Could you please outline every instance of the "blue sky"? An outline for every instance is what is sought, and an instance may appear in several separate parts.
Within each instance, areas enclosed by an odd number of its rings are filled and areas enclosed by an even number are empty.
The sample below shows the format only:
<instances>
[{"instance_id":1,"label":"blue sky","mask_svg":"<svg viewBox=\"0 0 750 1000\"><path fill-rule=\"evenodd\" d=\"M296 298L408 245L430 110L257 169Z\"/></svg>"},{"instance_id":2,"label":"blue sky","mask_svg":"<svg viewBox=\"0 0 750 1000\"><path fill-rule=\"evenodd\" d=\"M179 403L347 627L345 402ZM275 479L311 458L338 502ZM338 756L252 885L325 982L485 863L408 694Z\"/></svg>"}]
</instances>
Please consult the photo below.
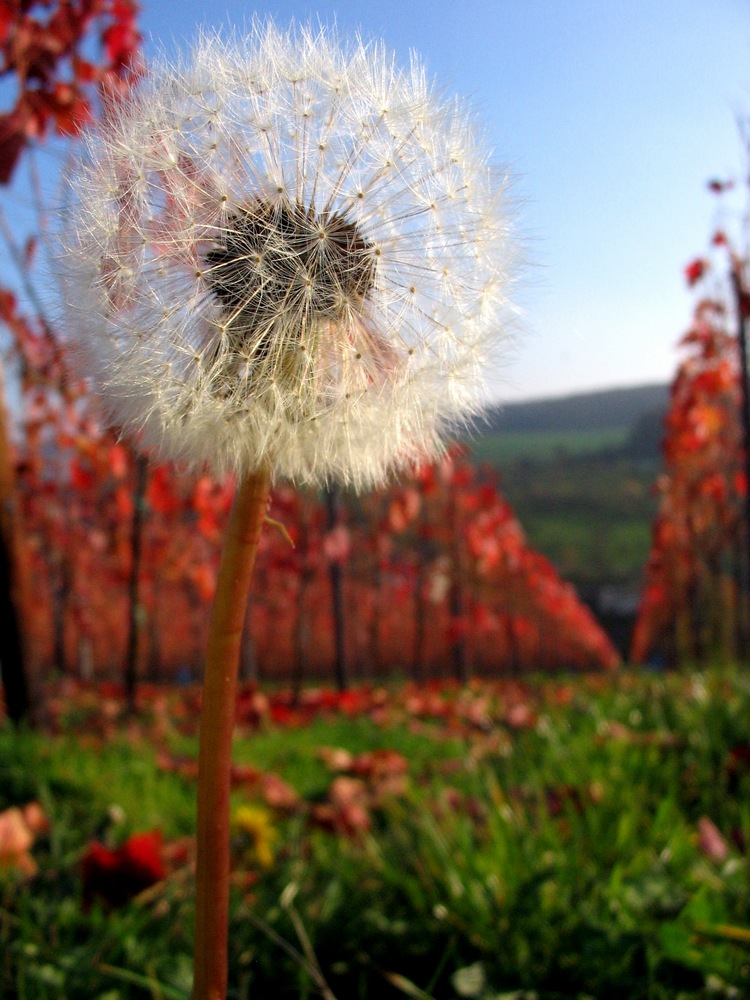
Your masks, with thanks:
<instances>
[{"instance_id":1,"label":"blue sky","mask_svg":"<svg viewBox=\"0 0 750 1000\"><path fill-rule=\"evenodd\" d=\"M704 185L710 177L741 174L745 163L735 119L750 112L750 4L741 0L436 0L381 0L377 3L281 0L271 3L144 0L142 18L147 52L185 46L200 25L241 24L254 14L271 15L282 25L292 18L336 21L341 32L383 38L405 60L412 49L420 54L432 75L450 90L470 98L480 111L498 162L507 165L515 178L513 193L519 202L518 223L531 264L523 274L518 296L524 313L513 360L498 380L497 394L506 401L671 378L677 362L676 342L689 320L693 300L682 278L683 265L706 249L717 207ZM734 196L738 209L744 207L744 194Z\"/></svg>"},{"instance_id":2,"label":"blue sky","mask_svg":"<svg viewBox=\"0 0 750 1000\"><path fill-rule=\"evenodd\" d=\"M199 26L243 25L255 14L273 16L281 26L293 19L337 23L340 33L384 39L404 61L414 49L443 88L469 98L477 108L498 162L514 176L517 222L530 263L521 276L517 297L523 312L512 360L493 382L494 396L505 402L597 388L671 379L678 360L676 343L689 321L693 300L683 281L683 265L705 250L716 220L717 202L706 190L707 179L748 172L737 126L738 117L750 117L750 0L379 0L372 3L293 0L251 3L244 0L141 0L146 55L185 48L195 39ZM731 200L738 217L749 205L741 185Z\"/></svg>"}]
</instances>

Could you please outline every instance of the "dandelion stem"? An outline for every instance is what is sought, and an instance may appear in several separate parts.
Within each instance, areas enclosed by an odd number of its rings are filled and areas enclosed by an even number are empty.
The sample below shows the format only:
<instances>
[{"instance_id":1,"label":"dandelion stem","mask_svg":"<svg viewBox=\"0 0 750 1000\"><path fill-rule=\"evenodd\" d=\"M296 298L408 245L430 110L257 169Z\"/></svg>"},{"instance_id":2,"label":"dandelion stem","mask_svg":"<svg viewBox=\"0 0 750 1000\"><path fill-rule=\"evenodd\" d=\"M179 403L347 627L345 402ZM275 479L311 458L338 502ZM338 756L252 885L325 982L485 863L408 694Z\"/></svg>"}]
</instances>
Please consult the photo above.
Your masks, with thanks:
<instances>
[{"instance_id":1,"label":"dandelion stem","mask_svg":"<svg viewBox=\"0 0 750 1000\"><path fill-rule=\"evenodd\" d=\"M195 969L193 1000L226 1000L228 945L230 782L231 754L239 657L247 600L259 538L265 520L269 481L268 471L264 470L250 475L238 486L225 538L209 631L201 716L198 775L196 890Z\"/></svg>"}]
</instances>

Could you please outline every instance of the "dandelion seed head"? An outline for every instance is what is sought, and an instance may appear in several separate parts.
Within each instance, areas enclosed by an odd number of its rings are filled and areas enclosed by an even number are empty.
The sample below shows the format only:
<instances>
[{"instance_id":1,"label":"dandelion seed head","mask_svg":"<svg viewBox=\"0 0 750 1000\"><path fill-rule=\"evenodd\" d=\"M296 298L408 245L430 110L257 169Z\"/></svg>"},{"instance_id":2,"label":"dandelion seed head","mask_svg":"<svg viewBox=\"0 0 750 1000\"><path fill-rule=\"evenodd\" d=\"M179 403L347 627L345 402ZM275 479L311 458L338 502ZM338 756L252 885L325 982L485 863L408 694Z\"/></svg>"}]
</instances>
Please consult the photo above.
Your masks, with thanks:
<instances>
[{"instance_id":1,"label":"dandelion seed head","mask_svg":"<svg viewBox=\"0 0 750 1000\"><path fill-rule=\"evenodd\" d=\"M242 476L264 465L297 482L339 481L364 488L438 453L448 428L473 416L480 404L486 375L507 342L510 282L515 256L504 181L496 176L464 104L441 97L416 59L403 70L383 45L341 44L334 32L301 26L285 31L258 20L247 36L206 35L177 65L159 64L87 137L85 153L74 169L62 240L67 327L116 423L165 457Z\"/></svg>"}]
</instances>

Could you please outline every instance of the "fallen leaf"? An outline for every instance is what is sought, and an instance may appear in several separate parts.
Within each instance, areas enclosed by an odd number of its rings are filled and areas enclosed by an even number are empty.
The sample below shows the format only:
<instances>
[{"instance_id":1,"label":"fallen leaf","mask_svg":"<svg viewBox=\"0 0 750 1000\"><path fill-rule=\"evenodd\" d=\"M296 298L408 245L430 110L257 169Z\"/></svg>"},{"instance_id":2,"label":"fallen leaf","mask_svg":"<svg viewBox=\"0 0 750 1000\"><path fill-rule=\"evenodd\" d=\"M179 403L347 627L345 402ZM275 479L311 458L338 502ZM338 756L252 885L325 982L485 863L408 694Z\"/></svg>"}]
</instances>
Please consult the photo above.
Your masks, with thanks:
<instances>
[{"instance_id":1,"label":"fallen leaf","mask_svg":"<svg viewBox=\"0 0 750 1000\"><path fill-rule=\"evenodd\" d=\"M91 843L82 861L83 895L85 904L90 905L94 898L99 898L112 907L123 905L141 892L165 878L166 871L163 859L163 847L161 834L158 830L134 835L113 851L97 841Z\"/></svg>"},{"instance_id":2,"label":"fallen leaf","mask_svg":"<svg viewBox=\"0 0 750 1000\"><path fill-rule=\"evenodd\" d=\"M704 816L698 820L698 844L701 850L713 861L722 862L726 860L729 854L728 844L714 823L708 817Z\"/></svg>"}]
</instances>

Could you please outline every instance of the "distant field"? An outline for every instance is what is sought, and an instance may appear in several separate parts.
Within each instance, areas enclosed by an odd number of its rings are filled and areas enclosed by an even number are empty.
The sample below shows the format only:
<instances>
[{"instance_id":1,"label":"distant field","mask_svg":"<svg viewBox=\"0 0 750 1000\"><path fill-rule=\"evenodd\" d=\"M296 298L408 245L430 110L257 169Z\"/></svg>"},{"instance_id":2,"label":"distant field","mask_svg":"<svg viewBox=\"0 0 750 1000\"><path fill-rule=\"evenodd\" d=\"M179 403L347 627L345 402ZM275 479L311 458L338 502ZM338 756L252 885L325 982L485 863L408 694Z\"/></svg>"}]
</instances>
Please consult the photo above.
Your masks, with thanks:
<instances>
[{"instance_id":1,"label":"distant field","mask_svg":"<svg viewBox=\"0 0 750 1000\"><path fill-rule=\"evenodd\" d=\"M512 430L495 432L468 442L471 451L477 461L497 464L527 459L533 461L545 461L561 454L577 456L612 450L622 447L627 441L630 431L628 425L615 428L587 428L571 430L530 430L526 431Z\"/></svg>"},{"instance_id":2,"label":"distant field","mask_svg":"<svg viewBox=\"0 0 750 1000\"><path fill-rule=\"evenodd\" d=\"M644 386L507 405L488 414L487 423L468 444L475 461L488 464L498 471L501 488L516 514L532 546L551 560L563 578L573 583L592 606L624 655L629 648L631 623L606 609L601 596L614 588L627 600L638 596L651 541L651 528L659 503L653 486L662 467L660 445L668 396L667 385Z\"/></svg>"},{"instance_id":3,"label":"distant field","mask_svg":"<svg viewBox=\"0 0 750 1000\"><path fill-rule=\"evenodd\" d=\"M625 509L619 517L596 511L592 516L583 508L565 515L532 513L522 516L522 524L533 545L544 553L562 573L565 578L575 582L580 587L592 587L640 580L649 550L651 529L650 520L632 515Z\"/></svg>"},{"instance_id":4,"label":"distant field","mask_svg":"<svg viewBox=\"0 0 750 1000\"><path fill-rule=\"evenodd\" d=\"M522 524L530 543L551 560L563 577L590 594L612 584L638 590L649 549L652 523L658 504L652 487L660 467L659 458L633 459L621 447L628 442L631 431L627 426L616 429L545 430L496 432L469 444L476 460L492 465L500 474L501 487Z\"/></svg>"}]
</instances>

